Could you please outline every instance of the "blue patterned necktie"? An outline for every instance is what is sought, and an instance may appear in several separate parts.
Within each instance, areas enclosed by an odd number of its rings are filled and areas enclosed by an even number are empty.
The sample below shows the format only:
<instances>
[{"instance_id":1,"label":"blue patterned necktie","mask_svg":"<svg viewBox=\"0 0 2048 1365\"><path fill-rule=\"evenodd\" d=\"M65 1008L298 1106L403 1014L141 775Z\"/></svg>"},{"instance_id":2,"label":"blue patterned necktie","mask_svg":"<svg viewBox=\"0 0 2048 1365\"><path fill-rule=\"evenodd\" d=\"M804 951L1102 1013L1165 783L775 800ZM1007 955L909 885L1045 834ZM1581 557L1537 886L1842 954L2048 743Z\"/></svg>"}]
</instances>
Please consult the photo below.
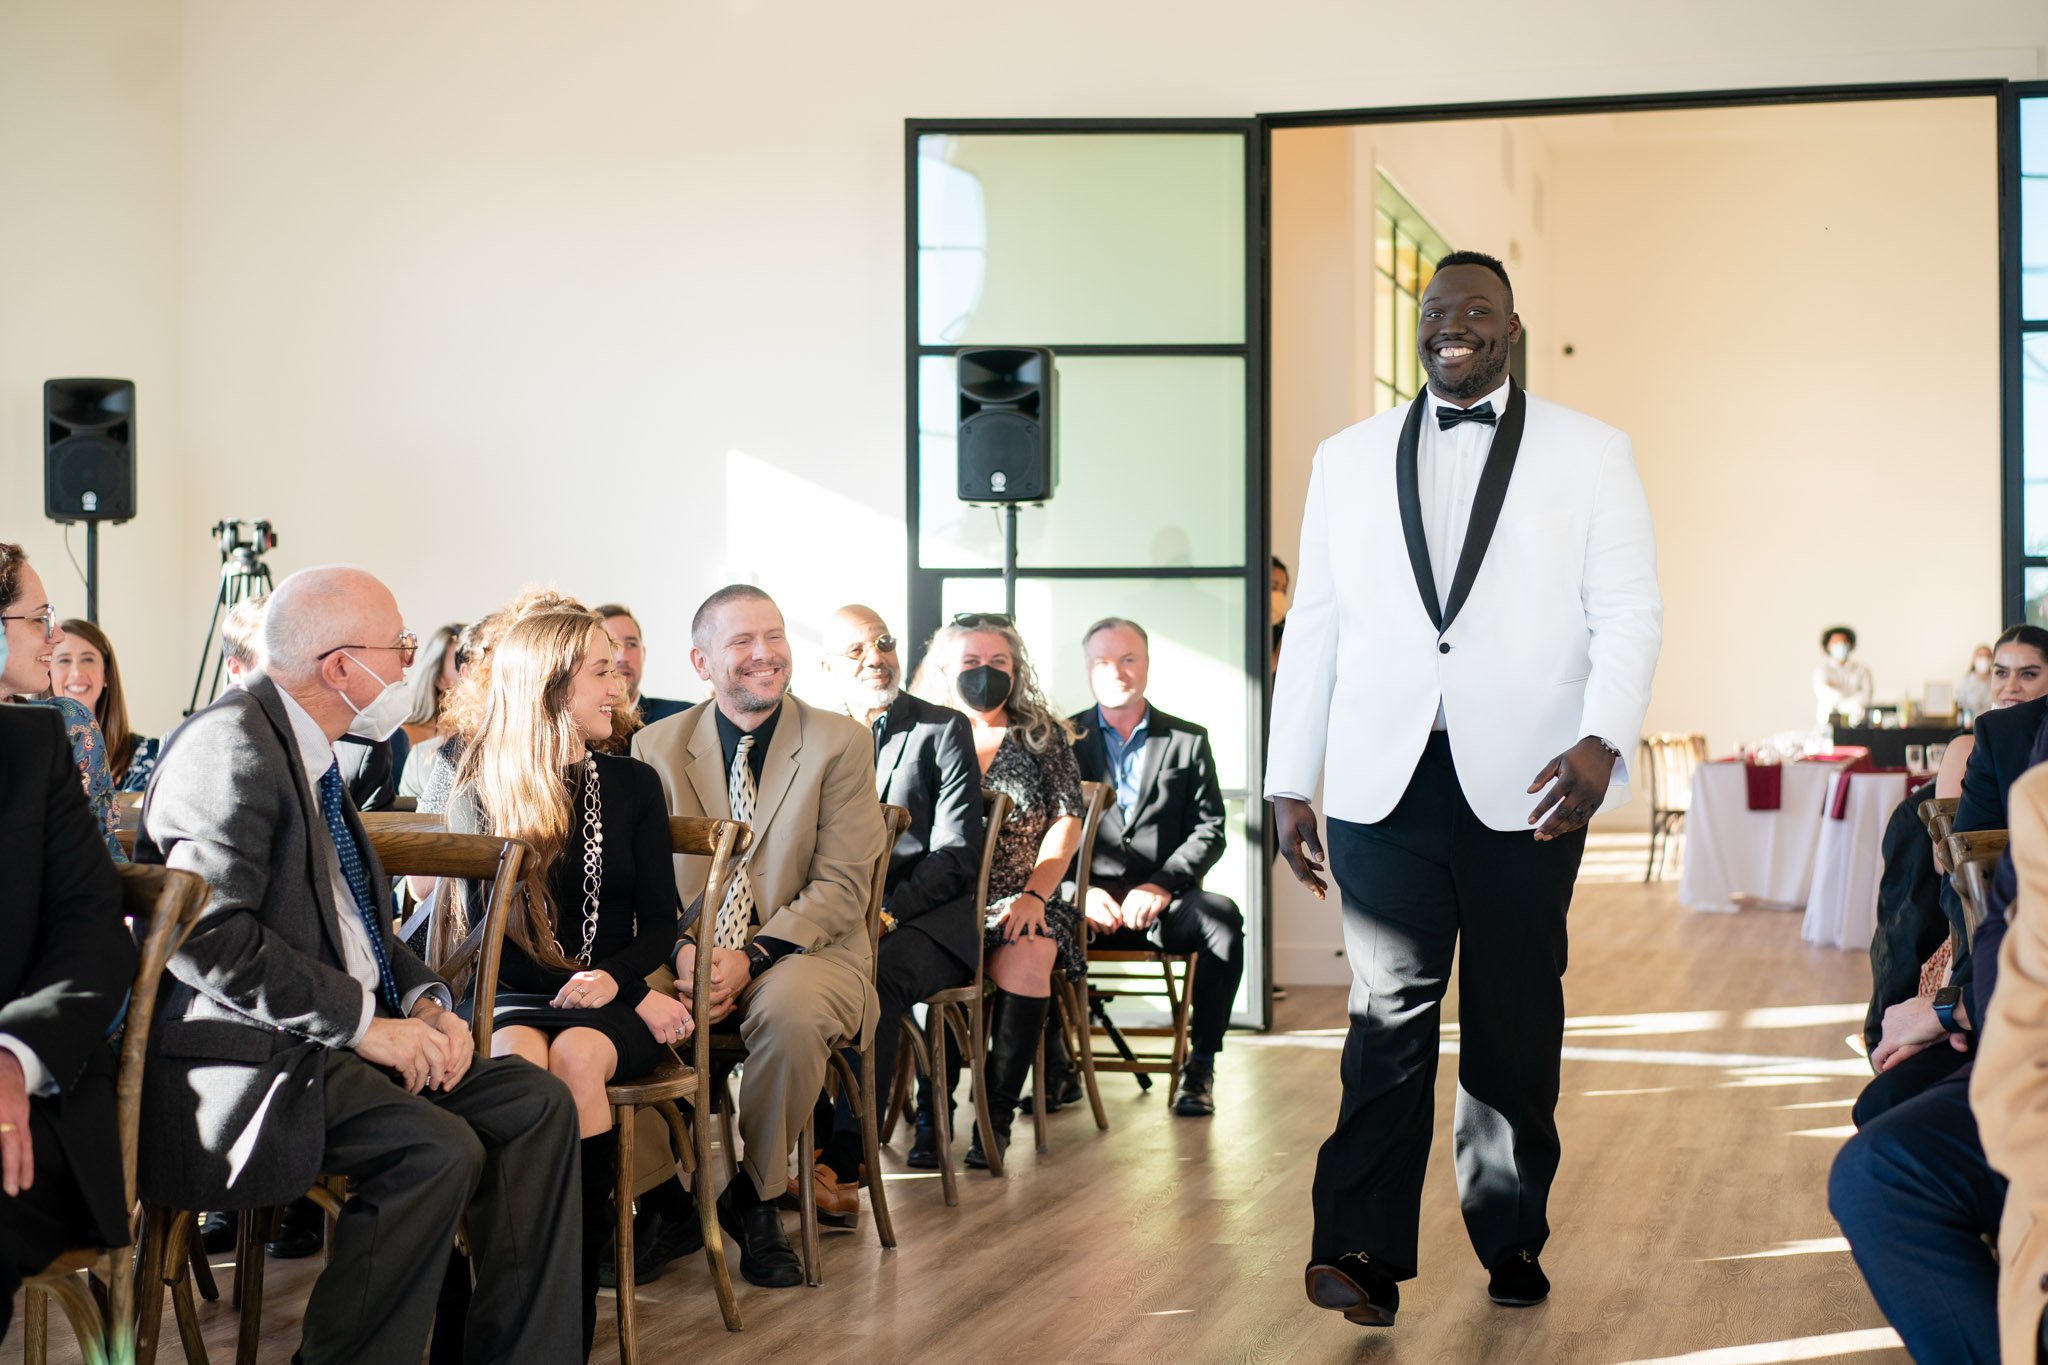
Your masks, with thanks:
<instances>
[{"instance_id":1,"label":"blue patterned necktie","mask_svg":"<svg viewBox=\"0 0 2048 1365\"><path fill-rule=\"evenodd\" d=\"M344 818L342 800L343 788L337 759L321 776L319 784L322 811L336 850L345 879L352 893L357 912L368 934L369 944L377 965L383 995L395 1013L403 1013L399 992L382 940L382 927L358 845Z\"/></svg>"}]
</instances>

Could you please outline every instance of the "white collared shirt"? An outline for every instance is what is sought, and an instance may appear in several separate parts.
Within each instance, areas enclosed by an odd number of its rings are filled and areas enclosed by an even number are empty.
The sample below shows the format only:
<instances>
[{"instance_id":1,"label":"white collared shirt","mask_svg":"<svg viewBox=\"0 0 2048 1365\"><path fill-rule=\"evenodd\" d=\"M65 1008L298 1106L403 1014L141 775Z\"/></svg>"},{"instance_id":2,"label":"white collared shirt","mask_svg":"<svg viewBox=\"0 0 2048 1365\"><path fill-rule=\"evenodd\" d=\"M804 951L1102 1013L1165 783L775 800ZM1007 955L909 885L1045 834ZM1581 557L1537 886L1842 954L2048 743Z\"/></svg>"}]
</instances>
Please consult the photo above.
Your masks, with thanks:
<instances>
[{"instance_id":1,"label":"white collared shirt","mask_svg":"<svg viewBox=\"0 0 2048 1365\"><path fill-rule=\"evenodd\" d=\"M373 1021L381 980L368 929L357 911L354 894L342 872L338 853L330 868L329 880L347 971L365 990L361 1021L348 1046L357 1046ZM316 830L310 837L325 837L326 828L319 790L320 777L336 762L333 746L317 722L290 694L281 687L277 690L290 720L295 741L307 775L307 788L316 817ZM436 989L435 982L412 991L401 1004L408 1014L422 993ZM444 1007L451 1007L444 987L441 999Z\"/></svg>"},{"instance_id":2,"label":"white collared shirt","mask_svg":"<svg viewBox=\"0 0 2048 1365\"><path fill-rule=\"evenodd\" d=\"M1470 522L1477 489L1498 426L1474 421L1462 422L1447 431L1439 429L1437 411L1452 406L1427 389L1417 449L1417 479L1420 514L1440 611L1447 606ZM1504 379L1500 386L1480 401L1491 401L1497 419L1505 414L1511 381ZM1446 730L1446 718L1441 701L1434 729Z\"/></svg>"}]
</instances>

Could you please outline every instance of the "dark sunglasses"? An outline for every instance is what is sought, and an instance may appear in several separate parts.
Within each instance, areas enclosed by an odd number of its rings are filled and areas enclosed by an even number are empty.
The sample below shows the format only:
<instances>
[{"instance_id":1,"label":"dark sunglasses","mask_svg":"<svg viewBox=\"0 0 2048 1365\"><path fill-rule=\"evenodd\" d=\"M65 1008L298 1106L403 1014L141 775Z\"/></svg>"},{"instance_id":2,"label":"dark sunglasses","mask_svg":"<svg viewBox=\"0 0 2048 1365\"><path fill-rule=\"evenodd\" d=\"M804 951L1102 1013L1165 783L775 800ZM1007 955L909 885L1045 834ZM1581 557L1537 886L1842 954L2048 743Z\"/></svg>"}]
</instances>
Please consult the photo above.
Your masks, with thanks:
<instances>
[{"instance_id":1,"label":"dark sunglasses","mask_svg":"<svg viewBox=\"0 0 2048 1365\"><path fill-rule=\"evenodd\" d=\"M997 628L1014 628L1015 624L1014 619L1009 614L990 612L971 612L956 614L952 619L952 625L966 629Z\"/></svg>"},{"instance_id":2,"label":"dark sunglasses","mask_svg":"<svg viewBox=\"0 0 2048 1365\"><path fill-rule=\"evenodd\" d=\"M844 654L847 659L857 662L863 658L870 647L881 653L894 653L898 643L896 637L886 633L877 637L869 644L857 644L848 648Z\"/></svg>"}]
</instances>

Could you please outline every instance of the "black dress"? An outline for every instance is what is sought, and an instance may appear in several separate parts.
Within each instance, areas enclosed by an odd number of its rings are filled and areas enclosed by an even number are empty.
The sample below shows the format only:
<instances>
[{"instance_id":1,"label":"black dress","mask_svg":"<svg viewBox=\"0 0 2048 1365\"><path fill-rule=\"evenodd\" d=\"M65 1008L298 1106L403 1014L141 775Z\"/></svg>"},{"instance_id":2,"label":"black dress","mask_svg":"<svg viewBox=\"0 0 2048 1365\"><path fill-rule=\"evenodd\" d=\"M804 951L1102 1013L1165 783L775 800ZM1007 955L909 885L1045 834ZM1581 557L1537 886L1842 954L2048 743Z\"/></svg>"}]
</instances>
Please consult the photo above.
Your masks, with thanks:
<instances>
[{"instance_id":1,"label":"black dress","mask_svg":"<svg viewBox=\"0 0 2048 1365\"><path fill-rule=\"evenodd\" d=\"M595 1009L558 1009L548 1005L572 974L540 964L507 935L499 972L493 1026L523 1025L552 1033L575 1027L594 1028L606 1035L618 1052L617 1077L639 1077L673 1054L656 1039L634 1009L649 991L644 978L665 962L676 936L677 905L666 800L658 773L631 757L596 754L601 864L596 918L589 956L592 969L606 971L618 984L616 996ZM573 964L582 950L587 907L584 769L581 765L568 777L572 813L570 837L548 879L558 916L557 945ZM456 791L446 812L451 833L490 832L471 786ZM484 885L470 882L464 889L472 923L482 914Z\"/></svg>"},{"instance_id":2,"label":"black dress","mask_svg":"<svg viewBox=\"0 0 2048 1365\"><path fill-rule=\"evenodd\" d=\"M1077 762L1065 734L1056 735L1044 754L1035 754L1022 744L1014 727L1007 732L982 778L983 789L1008 794L1013 804L999 835L990 871L988 916L985 922L985 951L992 953L1004 944L999 917L1024 887L1037 864L1045 831L1058 819L1083 815L1082 796ZM1085 959L1080 940L1080 912L1056 893L1045 905L1045 927L1056 948L1056 969L1076 982L1085 975Z\"/></svg>"}]
</instances>

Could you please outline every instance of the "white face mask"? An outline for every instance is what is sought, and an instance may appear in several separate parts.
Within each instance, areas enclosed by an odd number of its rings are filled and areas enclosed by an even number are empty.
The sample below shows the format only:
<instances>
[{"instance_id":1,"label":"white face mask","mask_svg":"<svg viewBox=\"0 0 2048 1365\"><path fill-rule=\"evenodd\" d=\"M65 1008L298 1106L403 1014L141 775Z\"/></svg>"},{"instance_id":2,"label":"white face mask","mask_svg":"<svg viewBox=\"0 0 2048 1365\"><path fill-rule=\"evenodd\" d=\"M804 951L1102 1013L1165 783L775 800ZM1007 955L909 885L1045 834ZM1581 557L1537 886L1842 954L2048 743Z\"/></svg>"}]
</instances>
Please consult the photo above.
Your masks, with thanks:
<instances>
[{"instance_id":1,"label":"white face mask","mask_svg":"<svg viewBox=\"0 0 2048 1365\"><path fill-rule=\"evenodd\" d=\"M1850 654L1850 646L1845 642L1836 641L1828 646L1828 653L1833 660L1838 663L1846 662Z\"/></svg>"},{"instance_id":2,"label":"white face mask","mask_svg":"<svg viewBox=\"0 0 2048 1365\"><path fill-rule=\"evenodd\" d=\"M351 735L376 743L384 742L401 727L410 710L409 700L404 693L404 680L402 672L400 679L386 683L378 695L368 706L357 708L344 692L340 698L356 713L346 732ZM353 655L343 651L344 656L355 662L373 677L383 683L382 677Z\"/></svg>"},{"instance_id":3,"label":"white face mask","mask_svg":"<svg viewBox=\"0 0 2048 1365\"><path fill-rule=\"evenodd\" d=\"M1974 673L1981 676L1988 674L1991 668L1992 661L1987 658L1979 657L1973 660L1972 668Z\"/></svg>"}]
</instances>

